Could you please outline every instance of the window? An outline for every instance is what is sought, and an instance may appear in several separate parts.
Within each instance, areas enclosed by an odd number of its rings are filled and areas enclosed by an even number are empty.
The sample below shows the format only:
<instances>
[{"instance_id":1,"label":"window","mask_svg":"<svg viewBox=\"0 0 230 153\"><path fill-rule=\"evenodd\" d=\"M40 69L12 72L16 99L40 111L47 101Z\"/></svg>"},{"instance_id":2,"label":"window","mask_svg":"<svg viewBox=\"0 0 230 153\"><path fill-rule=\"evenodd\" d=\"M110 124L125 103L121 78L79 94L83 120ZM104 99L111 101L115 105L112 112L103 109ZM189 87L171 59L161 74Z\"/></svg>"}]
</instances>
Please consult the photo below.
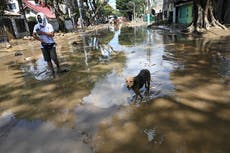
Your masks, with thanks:
<instances>
[{"instance_id":1,"label":"window","mask_svg":"<svg viewBox=\"0 0 230 153\"><path fill-rule=\"evenodd\" d=\"M25 24L23 19L15 19L16 26L19 33L26 32Z\"/></svg>"},{"instance_id":2,"label":"window","mask_svg":"<svg viewBox=\"0 0 230 153\"><path fill-rule=\"evenodd\" d=\"M14 3L8 3L10 4L6 4L8 5L8 9L11 10L17 9L16 8L16 4Z\"/></svg>"}]
</instances>

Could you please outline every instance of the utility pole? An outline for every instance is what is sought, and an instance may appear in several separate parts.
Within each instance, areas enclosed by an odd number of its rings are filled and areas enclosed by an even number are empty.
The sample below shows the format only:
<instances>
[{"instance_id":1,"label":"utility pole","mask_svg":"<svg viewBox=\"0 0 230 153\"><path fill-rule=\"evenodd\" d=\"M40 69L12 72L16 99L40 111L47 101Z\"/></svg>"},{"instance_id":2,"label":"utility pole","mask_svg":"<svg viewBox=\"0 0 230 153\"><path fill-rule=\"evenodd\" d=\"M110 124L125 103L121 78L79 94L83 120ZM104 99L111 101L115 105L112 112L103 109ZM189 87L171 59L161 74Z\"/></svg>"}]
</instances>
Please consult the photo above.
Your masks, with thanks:
<instances>
[{"instance_id":1,"label":"utility pole","mask_svg":"<svg viewBox=\"0 0 230 153\"><path fill-rule=\"evenodd\" d=\"M80 20L81 28L84 29L84 27L82 15L82 9L81 4L79 0L77 0L79 12L80 16Z\"/></svg>"},{"instance_id":2,"label":"utility pole","mask_svg":"<svg viewBox=\"0 0 230 153\"><path fill-rule=\"evenodd\" d=\"M147 0L147 24L150 25L150 0Z\"/></svg>"}]
</instances>

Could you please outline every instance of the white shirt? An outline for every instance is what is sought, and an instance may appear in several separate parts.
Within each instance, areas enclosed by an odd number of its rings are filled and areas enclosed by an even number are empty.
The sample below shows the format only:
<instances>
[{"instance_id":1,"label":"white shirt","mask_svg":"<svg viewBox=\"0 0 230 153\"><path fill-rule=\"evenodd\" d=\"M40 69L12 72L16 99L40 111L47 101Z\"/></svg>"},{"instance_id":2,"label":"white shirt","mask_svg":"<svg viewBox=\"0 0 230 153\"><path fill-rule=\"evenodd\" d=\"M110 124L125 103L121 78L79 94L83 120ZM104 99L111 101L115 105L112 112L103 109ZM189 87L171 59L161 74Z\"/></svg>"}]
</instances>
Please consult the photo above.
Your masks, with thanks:
<instances>
[{"instance_id":1,"label":"white shirt","mask_svg":"<svg viewBox=\"0 0 230 153\"><path fill-rule=\"evenodd\" d=\"M39 25L40 24L37 24L34 26L33 33L36 33L37 29L38 29L43 32L54 32L53 26L51 24L47 23L45 27L44 25L44 27ZM47 43L54 43L54 41L53 37L52 37L45 35L38 35L37 33L37 35L39 38L40 39L44 42ZM42 48L43 48L42 44L41 47Z\"/></svg>"}]
</instances>

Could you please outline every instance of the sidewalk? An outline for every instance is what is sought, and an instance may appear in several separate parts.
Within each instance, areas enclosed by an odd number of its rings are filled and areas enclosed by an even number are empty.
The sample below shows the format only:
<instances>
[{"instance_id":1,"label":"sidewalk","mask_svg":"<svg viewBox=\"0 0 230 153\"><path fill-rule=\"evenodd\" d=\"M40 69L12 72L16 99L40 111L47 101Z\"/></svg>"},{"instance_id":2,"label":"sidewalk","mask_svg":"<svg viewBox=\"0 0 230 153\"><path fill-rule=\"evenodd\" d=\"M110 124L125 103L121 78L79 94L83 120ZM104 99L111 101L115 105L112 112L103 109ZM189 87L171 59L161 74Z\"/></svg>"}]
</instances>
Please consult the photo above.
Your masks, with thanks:
<instances>
[{"instance_id":1,"label":"sidewalk","mask_svg":"<svg viewBox=\"0 0 230 153\"><path fill-rule=\"evenodd\" d=\"M171 34L187 34L189 35L193 33L184 33L181 31L187 27L180 25L176 24L172 24L174 25L151 25L150 28L155 29L159 29L164 30L170 33ZM224 36L230 36L230 30L229 26L226 30L214 27L212 27L202 34L202 37L207 38L216 38Z\"/></svg>"}]
</instances>

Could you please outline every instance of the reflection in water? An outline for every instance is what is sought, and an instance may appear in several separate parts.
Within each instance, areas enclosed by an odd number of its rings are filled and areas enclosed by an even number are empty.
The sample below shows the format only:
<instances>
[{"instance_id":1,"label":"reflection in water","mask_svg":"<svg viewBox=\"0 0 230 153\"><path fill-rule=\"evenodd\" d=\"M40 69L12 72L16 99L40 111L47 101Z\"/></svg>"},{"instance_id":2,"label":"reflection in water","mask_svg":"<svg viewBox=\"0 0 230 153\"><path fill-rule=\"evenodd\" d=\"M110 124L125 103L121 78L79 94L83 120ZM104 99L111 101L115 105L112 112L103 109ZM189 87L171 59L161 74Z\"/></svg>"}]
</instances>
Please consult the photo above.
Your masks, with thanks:
<instances>
[{"instance_id":1,"label":"reflection in water","mask_svg":"<svg viewBox=\"0 0 230 153\"><path fill-rule=\"evenodd\" d=\"M30 61L25 64L21 66L22 71L26 74L27 77L33 77L38 80L48 80L53 79L53 75L51 70L49 70L49 69L46 62L43 59L43 57L38 58L36 61Z\"/></svg>"},{"instance_id":2,"label":"reflection in water","mask_svg":"<svg viewBox=\"0 0 230 153\"><path fill-rule=\"evenodd\" d=\"M15 119L15 115L10 111L6 112L3 112L0 117L0 128L7 125L8 124L13 120Z\"/></svg>"},{"instance_id":3,"label":"reflection in water","mask_svg":"<svg viewBox=\"0 0 230 153\"><path fill-rule=\"evenodd\" d=\"M147 136L148 137L148 141L152 141L154 139L155 135L155 129L149 129L151 130L145 129L144 132Z\"/></svg>"},{"instance_id":4,"label":"reflection in water","mask_svg":"<svg viewBox=\"0 0 230 153\"><path fill-rule=\"evenodd\" d=\"M119 30L115 32L114 37L109 43L110 46L117 49L122 49L126 54L126 69L124 69L122 74L118 75L115 73L110 74L102 80L97 82L94 88L91 92L91 94L83 99L85 101L88 103L92 103L99 107L107 107L115 105L128 105L129 99L131 99L133 92L127 90L124 84L124 80L125 76L136 76L142 68L146 68L150 70L152 75L152 88L150 98L154 98L172 93L174 86L170 83L169 74L173 68L172 63L168 63L167 61L162 61L162 57L164 54L163 45L160 45L160 41L162 44L162 36L155 32L154 34L149 31L148 32L144 31L137 27L134 27L137 35L141 36L144 40L144 44L139 43L140 39L134 44L140 44L136 46L124 45L119 44L122 40L119 41L119 38L125 37L129 30L133 31L133 28L129 28L124 30L126 33L121 34ZM157 40L154 40L155 36ZM147 34L143 35L144 32Z\"/></svg>"},{"instance_id":5,"label":"reflection in water","mask_svg":"<svg viewBox=\"0 0 230 153\"><path fill-rule=\"evenodd\" d=\"M202 152L202 153L218 151L224 153L228 151L230 147L225 147L230 143L222 137L229 135L228 129L230 128L229 119L229 100L230 96L229 89L229 69L227 65L229 65L229 53L224 46L229 46L226 38L218 41L210 41L206 47L207 42L200 39L188 39L185 37L169 37L157 31L149 31L144 39L144 45L127 41L127 38L123 45L119 44L126 54L126 66L123 71L122 76L130 75L135 76L141 68L148 68L152 73L151 94L152 102L146 104L127 112L127 108L114 116L112 122L103 125L97 134L95 147L98 152L114 153L115 152L153 152L195 152ZM124 38L128 32L127 30L125 33L121 33L119 37ZM220 42L225 42L223 46L216 48ZM102 86L95 86L94 90L96 91ZM101 93L97 92L97 94L90 94L97 96ZM120 115L124 111L127 115ZM140 129L144 129L142 135ZM148 141L153 143L146 142L146 135ZM93 104L98 104L96 100ZM159 133L157 137L155 133Z\"/></svg>"},{"instance_id":6,"label":"reflection in water","mask_svg":"<svg viewBox=\"0 0 230 153\"><path fill-rule=\"evenodd\" d=\"M81 133L78 131L74 131L70 129L60 128L57 127L50 122L43 123L43 122L38 120L34 121L22 120L18 120L15 125L7 128L9 128L9 132L6 137L5 140L12 140L8 143L4 142L0 142L0 144L2 143L5 145L1 145L1 152L9 152L13 153L22 152L38 152L49 153L54 152L58 153L65 152L69 152L69 150L74 150L77 148L81 148L81 149L77 151L80 153L91 152L91 150L87 145L87 144L82 143L80 139Z\"/></svg>"},{"instance_id":7,"label":"reflection in water","mask_svg":"<svg viewBox=\"0 0 230 153\"><path fill-rule=\"evenodd\" d=\"M230 97L229 88L229 64L230 60L229 47L229 38L223 38L219 40L206 40L199 38L192 38L181 36L170 35L159 30L148 30L142 27L120 28L115 31L104 30L82 34L77 45L72 48L66 42L73 41L75 37L62 38L60 43L61 53L61 64L66 63L70 65L71 71L55 79L39 81L33 79L37 74L42 75L46 67L41 57L34 62L29 62L22 65L14 59L9 59L1 63L1 71L15 79L9 83L4 83L4 77L1 81L0 110L2 123L0 127L0 152L21 152L25 153L34 152L78 152L82 153L97 152L103 153L144 152L151 152L164 153L168 152L211 153L225 153L229 151L229 140L223 138L229 136L229 101ZM134 93L126 89L124 77L129 76L136 76L143 67L151 71L151 91L150 98L147 102L136 105L129 105L129 101ZM104 53L109 55L109 62L105 64L100 60ZM17 72L21 68L24 72ZM110 45L113 51L109 50Z\"/></svg>"},{"instance_id":8,"label":"reflection in water","mask_svg":"<svg viewBox=\"0 0 230 153\"><path fill-rule=\"evenodd\" d=\"M159 143L157 144L162 144L164 140L164 137L163 136L159 136L159 134L158 134L156 129L144 129L144 132L147 136L149 142L154 142L155 144Z\"/></svg>"},{"instance_id":9,"label":"reflection in water","mask_svg":"<svg viewBox=\"0 0 230 153\"><path fill-rule=\"evenodd\" d=\"M127 101L127 97L129 97L129 93L124 83L122 83L124 80L125 79L121 76L117 76L117 74L114 70L113 73L112 73L108 75L104 78L97 81L94 88L91 92L89 96L88 96L83 99L84 103L89 103L93 104L98 107L104 108L108 108L113 106L116 105L128 105Z\"/></svg>"},{"instance_id":10,"label":"reflection in water","mask_svg":"<svg viewBox=\"0 0 230 153\"><path fill-rule=\"evenodd\" d=\"M87 52L85 46L86 48L86 42L84 34L81 34L82 39L83 43L83 47L85 59L85 63L87 67L88 65L88 57Z\"/></svg>"},{"instance_id":11,"label":"reflection in water","mask_svg":"<svg viewBox=\"0 0 230 153\"><path fill-rule=\"evenodd\" d=\"M115 52L111 46L107 44L104 44L100 45L101 56L100 61L102 62L109 63L110 59L112 54L115 53Z\"/></svg>"},{"instance_id":12,"label":"reflection in water","mask_svg":"<svg viewBox=\"0 0 230 153\"><path fill-rule=\"evenodd\" d=\"M96 131L95 127L99 126L100 121L110 115L116 109L101 109L96 107L88 106L90 105L80 106L78 105L75 110L75 115L79 117L74 119L73 124L70 128L55 125L52 121L47 121L37 120L15 119L11 113L4 113L0 118L0 123L1 123L2 119L7 120L8 124L0 124L0 150L1 152L10 153L30 153L35 152L50 153L67 153L72 152L85 153L94 153L92 146L91 147L93 133ZM65 116L65 112L63 112L61 117Z\"/></svg>"}]
</instances>

